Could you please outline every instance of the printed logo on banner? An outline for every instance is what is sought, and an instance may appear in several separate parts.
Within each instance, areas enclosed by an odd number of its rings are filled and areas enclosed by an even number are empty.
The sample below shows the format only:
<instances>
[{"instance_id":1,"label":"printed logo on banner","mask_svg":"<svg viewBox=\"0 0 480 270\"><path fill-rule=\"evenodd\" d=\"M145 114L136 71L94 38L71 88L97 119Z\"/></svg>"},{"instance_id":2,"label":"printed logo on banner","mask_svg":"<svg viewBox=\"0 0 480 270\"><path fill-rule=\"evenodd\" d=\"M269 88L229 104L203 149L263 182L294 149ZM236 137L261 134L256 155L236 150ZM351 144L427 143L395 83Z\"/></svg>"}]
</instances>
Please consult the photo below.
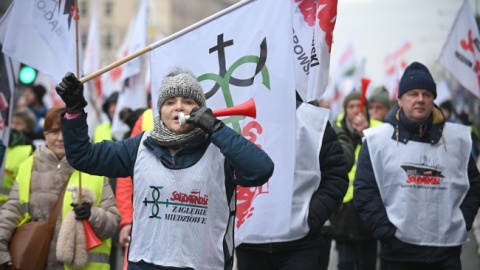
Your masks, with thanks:
<instances>
[{"instance_id":1,"label":"printed logo on banner","mask_svg":"<svg viewBox=\"0 0 480 270\"><path fill-rule=\"evenodd\" d=\"M268 70L265 64L267 57L267 42L265 37L260 44L260 52L259 56L252 55L244 56L237 60L227 69L226 66L226 61L225 48L234 45L234 40L223 41L223 34L217 35L217 45L209 49L209 53L217 52L218 56L219 74L208 73L198 76L197 80L200 82L209 80L213 80L216 84L210 90L206 91L205 95L208 100L211 97L221 88L224 96L225 103L228 108L235 106L230 89L230 85L242 87L248 87L252 85L257 74L261 73L262 78L262 82L267 89L270 90L270 80ZM232 75L237 68L248 63L252 63L256 64L255 73L251 78L241 79L236 78ZM227 124L232 124L232 128L239 133L241 133L239 121L245 119L245 116L232 116L222 120Z\"/></svg>"},{"instance_id":2,"label":"printed logo on banner","mask_svg":"<svg viewBox=\"0 0 480 270\"><path fill-rule=\"evenodd\" d=\"M422 162L416 163L410 162L406 162L400 167L405 171L407 175L406 184L400 186L403 188L412 188L435 189L444 190L448 189L441 183L444 177L438 163L426 156L421 157Z\"/></svg>"},{"instance_id":3,"label":"printed logo on banner","mask_svg":"<svg viewBox=\"0 0 480 270\"><path fill-rule=\"evenodd\" d=\"M207 99L213 96L221 88L227 108L235 106L232 96L230 85L241 87L248 87L252 85L256 75L261 74L262 82L266 89L270 91L270 79L268 69L266 65L268 50L266 37L262 40L259 46L260 50L259 55L250 55L244 56L235 61L230 67L226 68L226 55L225 48L234 45L234 40L229 40L225 41L223 33L217 36L217 44L209 49L209 54L217 52L219 70L218 74L210 73L206 73L198 76L197 80L200 82L210 80L214 81L215 85L209 90L205 91L205 95ZM251 187L247 188L241 187L237 187L237 228L241 226L247 219L253 216L254 212L252 204L257 195L268 194L268 183L263 187ZM258 122L253 120L248 123L241 129L239 122L245 118L245 116L229 116L222 120L226 124L231 124L233 129L252 142L256 143L258 134L262 134L263 128ZM244 79L237 78L232 75L236 69L243 65L250 63L256 64L255 72L250 78ZM261 148L263 147L257 143L256 145Z\"/></svg>"},{"instance_id":4,"label":"printed logo on banner","mask_svg":"<svg viewBox=\"0 0 480 270\"><path fill-rule=\"evenodd\" d=\"M164 186L150 186L151 190L151 199L145 198L143 202L145 206L151 205L151 214L148 218L162 219L161 207L165 209L164 216L165 220L186 222L193 223L206 224L207 219L208 201L208 194L204 194L199 190L195 189L187 193L180 191L173 191L168 198L163 201L161 199L161 191Z\"/></svg>"},{"instance_id":5,"label":"printed logo on banner","mask_svg":"<svg viewBox=\"0 0 480 270\"><path fill-rule=\"evenodd\" d=\"M472 36L472 29L469 29L468 32L466 39L464 39L460 40L460 44L461 48L465 50L467 52L471 52L474 56L476 53L480 53L480 40L477 38L474 39ZM461 52L457 51L455 51L455 56L463 63L469 68L471 68L477 75L479 83L480 85L480 61L475 60L474 64L468 57L464 56ZM475 50L476 47L476 52Z\"/></svg>"}]
</instances>

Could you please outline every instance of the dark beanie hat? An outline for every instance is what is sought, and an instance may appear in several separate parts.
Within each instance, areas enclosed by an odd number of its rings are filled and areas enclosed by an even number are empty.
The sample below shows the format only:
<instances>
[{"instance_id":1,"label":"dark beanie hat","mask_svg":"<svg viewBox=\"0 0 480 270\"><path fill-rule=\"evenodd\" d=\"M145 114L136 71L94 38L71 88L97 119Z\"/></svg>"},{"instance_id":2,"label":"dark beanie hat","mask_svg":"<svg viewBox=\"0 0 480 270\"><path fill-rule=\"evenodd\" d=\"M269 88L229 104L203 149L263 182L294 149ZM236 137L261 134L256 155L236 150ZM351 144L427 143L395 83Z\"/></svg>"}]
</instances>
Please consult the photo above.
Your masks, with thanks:
<instances>
[{"instance_id":1,"label":"dark beanie hat","mask_svg":"<svg viewBox=\"0 0 480 270\"><path fill-rule=\"evenodd\" d=\"M102 106L102 109L104 113L108 114L109 106L112 104L116 104L118 100L119 94L119 93L120 92L116 91L109 96Z\"/></svg>"},{"instance_id":2,"label":"dark beanie hat","mask_svg":"<svg viewBox=\"0 0 480 270\"><path fill-rule=\"evenodd\" d=\"M427 67L420 63L414 62L407 67L402 76L399 84L398 97L399 98L405 93L413 89L422 89L427 90L433 93L435 99L437 95L436 85L431 74L430 73Z\"/></svg>"},{"instance_id":3,"label":"dark beanie hat","mask_svg":"<svg viewBox=\"0 0 480 270\"><path fill-rule=\"evenodd\" d=\"M46 93L46 88L41 85L36 85L31 87L32 92L35 94L37 101L43 104L43 97Z\"/></svg>"}]
</instances>

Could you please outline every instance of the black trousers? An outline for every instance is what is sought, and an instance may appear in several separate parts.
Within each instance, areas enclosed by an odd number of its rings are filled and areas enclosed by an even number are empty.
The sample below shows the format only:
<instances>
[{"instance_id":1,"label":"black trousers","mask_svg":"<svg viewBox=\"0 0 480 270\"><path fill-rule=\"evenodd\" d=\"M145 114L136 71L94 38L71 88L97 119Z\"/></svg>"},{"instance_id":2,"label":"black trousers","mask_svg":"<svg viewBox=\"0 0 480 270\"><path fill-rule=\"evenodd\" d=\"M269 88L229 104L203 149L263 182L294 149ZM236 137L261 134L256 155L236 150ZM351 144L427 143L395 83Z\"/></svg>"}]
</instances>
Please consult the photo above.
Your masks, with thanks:
<instances>
[{"instance_id":1,"label":"black trousers","mask_svg":"<svg viewBox=\"0 0 480 270\"><path fill-rule=\"evenodd\" d=\"M330 253L331 246L332 240L332 234L322 234L323 238L323 241L319 249L318 266L317 270L327 270L329 265Z\"/></svg>"},{"instance_id":2,"label":"black trousers","mask_svg":"<svg viewBox=\"0 0 480 270\"><path fill-rule=\"evenodd\" d=\"M390 261L382 260L382 270L426 270L424 269L433 270L462 270L460 255L456 255L448 258L442 261L433 263L428 263L408 262Z\"/></svg>"}]
</instances>

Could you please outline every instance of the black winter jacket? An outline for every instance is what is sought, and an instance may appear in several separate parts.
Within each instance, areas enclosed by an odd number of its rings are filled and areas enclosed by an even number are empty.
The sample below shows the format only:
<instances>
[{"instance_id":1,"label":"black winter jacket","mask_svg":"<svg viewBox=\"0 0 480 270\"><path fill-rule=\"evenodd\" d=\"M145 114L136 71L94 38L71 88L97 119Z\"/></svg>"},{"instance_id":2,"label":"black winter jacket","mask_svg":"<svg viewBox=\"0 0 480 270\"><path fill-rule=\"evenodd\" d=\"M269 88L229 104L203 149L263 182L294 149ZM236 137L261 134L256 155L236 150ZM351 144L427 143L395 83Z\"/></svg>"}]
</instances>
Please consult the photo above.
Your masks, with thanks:
<instances>
[{"instance_id":1,"label":"black winter jacket","mask_svg":"<svg viewBox=\"0 0 480 270\"><path fill-rule=\"evenodd\" d=\"M310 230L309 234L302 238L297 240L287 242L260 244L249 244L247 243L241 244L238 248L254 251L273 253L281 252L285 252L307 248L319 247L322 242L321 229L324 224L339 207L346 192L348 187L348 171L346 167L346 161L341 144L337 138L337 135L330 123L327 123L324 135L322 141L319 158L321 174L321 180L319 188L313 194L310 200L309 208L308 223Z\"/></svg>"},{"instance_id":2,"label":"black winter jacket","mask_svg":"<svg viewBox=\"0 0 480 270\"><path fill-rule=\"evenodd\" d=\"M381 243L381 255L382 259L390 261L415 262L428 263L441 261L453 255L459 255L461 251L461 246L449 247L419 246L406 243L401 241L395 237L396 228L389 220L378 189L373 170L366 141L364 140L359 156L354 184L354 204L366 226ZM435 107L430 118L422 125L413 123L406 118L397 104L386 116L385 122L398 129L398 135L395 131L390 139L406 144L409 140L426 143L435 144L441 139L443 127L445 123L444 117L439 109ZM475 216L480 205L480 175L474 161L473 157L470 157L468 168L468 176L470 183L470 188L460 207L466 222L466 230L470 230Z\"/></svg>"}]
</instances>

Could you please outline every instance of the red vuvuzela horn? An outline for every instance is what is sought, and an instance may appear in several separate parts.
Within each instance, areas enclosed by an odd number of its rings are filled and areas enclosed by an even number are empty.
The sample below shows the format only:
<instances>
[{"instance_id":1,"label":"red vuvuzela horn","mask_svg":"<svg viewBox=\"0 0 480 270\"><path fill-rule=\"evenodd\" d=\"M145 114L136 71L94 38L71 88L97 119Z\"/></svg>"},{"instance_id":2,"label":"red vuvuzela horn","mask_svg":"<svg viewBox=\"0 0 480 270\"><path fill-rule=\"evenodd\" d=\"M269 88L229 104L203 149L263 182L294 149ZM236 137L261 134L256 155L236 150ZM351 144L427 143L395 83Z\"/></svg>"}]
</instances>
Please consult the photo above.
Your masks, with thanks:
<instances>
[{"instance_id":1,"label":"red vuvuzela horn","mask_svg":"<svg viewBox=\"0 0 480 270\"><path fill-rule=\"evenodd\" d=\"M366 97L366 93L369 85L371 81L370 79L366 78L361 78L362 89L361 90L360 110L361 113L363 113L365 104Z\"/></svg>"},{"instance_id":2,"label":"red vuvuzela horn","mask_svg":"<svg viewBox=\"0 0 480 270\"><path fill-rule=\"evenodd\" d=\"M88 221L89 220L82 220L82 221L84 229L86 241L86 249L89 250L101 245L102 243L98 237L97 237L90 224Z\"/></svg>"},{"instance_id":3,"label":"red vuvuzela horn","mask_svg":"<svg viewBox=\"0 0 480 270\"><path fill-rule=\"evenodd\" d=\"M221 109L213 111L213 113L216 117L227 116L239 115L246 116L253 118L256 118L256 106L253 98L252 98L247 101L241 104L229 108ZM181 113L180 111L179 116L180 125L185 125L186 121L190 116L186 115L182 112Z\"/></svg>"}]
</instances>

